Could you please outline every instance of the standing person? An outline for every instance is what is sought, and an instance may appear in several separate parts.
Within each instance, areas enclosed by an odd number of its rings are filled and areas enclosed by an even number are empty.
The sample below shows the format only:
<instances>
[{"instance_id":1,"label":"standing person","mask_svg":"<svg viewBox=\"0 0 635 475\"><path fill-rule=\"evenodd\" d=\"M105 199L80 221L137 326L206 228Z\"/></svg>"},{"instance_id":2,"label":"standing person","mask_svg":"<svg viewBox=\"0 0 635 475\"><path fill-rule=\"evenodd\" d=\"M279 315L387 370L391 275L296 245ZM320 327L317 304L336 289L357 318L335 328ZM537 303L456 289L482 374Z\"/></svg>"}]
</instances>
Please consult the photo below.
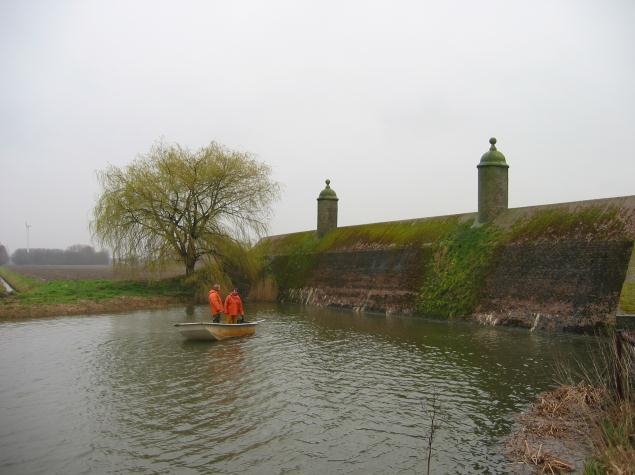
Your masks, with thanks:
<instances>
[{"instance_id":1,"label":"standing person","mask_svg":"<svg viewBox=\"0 0 635 475\"><path fill-rule=\"evenodd\" d=\"M221 315L223 312L224 308L221 294L220 293L220 285L215 283L209 293L208 297L212 316L212 321L217 323L220 322Z\"/></svg>"},{"instance_id":2,"label":"standing person","mask_svg":"<svg viewBox=\"0 0 635 475\"><path fill-rule=\"evenodd\" d=\"M237 288L234 288L232 292L228 295L225 301L225 312L228 318L230 323L236 324L239 316L244 317L244 311L242 301L238 293Z\"/></svg>"}]
</instances>

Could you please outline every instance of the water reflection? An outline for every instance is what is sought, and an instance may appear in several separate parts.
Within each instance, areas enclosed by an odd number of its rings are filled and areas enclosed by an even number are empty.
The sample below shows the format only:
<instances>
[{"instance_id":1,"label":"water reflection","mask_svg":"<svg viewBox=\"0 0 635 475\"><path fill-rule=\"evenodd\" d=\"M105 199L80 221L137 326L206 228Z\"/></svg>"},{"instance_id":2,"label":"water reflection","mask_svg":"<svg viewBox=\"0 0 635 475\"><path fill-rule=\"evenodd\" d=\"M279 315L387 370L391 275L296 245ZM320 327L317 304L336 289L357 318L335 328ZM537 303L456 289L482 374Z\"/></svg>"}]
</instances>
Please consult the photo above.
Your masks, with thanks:
<instances>
[{"instance_id":1,"label":"water reflection","mask_svg":"<svg viewBox=\"0 0 635 475\"><path fill-rule=\"evenodd\" d=\"M510 430L510 416L552 383L552 365L561 358L584 358L590 339L581 336L533 334L524 331L479 327L463 323L365 315L343 311L269 305L252 307L254 317L268 319L253 337L210 343L185 342L171 325L178 321L210 320L207 306L135 313L128 315L69 318L0 324L0 472L97 471L256 473L398 473L424 470L426 420L420 403L437 391L444 423L435 442L433 465L438 472L505 471L506 464L497 452L498 438Z\"/></svg>"}]
</instances>

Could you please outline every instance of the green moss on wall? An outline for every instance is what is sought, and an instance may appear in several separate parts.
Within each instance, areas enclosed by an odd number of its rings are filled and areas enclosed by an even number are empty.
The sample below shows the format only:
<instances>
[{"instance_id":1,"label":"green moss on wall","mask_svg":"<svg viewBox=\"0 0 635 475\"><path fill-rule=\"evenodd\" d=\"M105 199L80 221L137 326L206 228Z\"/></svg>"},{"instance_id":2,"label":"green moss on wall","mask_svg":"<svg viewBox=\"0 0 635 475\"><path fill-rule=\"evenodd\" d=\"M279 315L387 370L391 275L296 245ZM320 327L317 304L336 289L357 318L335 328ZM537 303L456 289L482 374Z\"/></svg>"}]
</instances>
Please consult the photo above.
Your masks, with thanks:
<instances>
[{"instance_id":1,"label":"green moss on wall","mask_svg":"<svg viewBox=\"0 0 635 475\"><path fill-rule=\"evenodd\" d=\"M624 283L621 294L619 306L622 311L628 314L635 314L635 282L628 281Z\"/></svg>"},{"instance_id":2,"label":"green moss on wall","mask_svg":"<svg viewBox=\"0 0 635 475\"><path fill-rule=\"evenodd\" d=\"M314 266L316 255L315 249L319 241L316 234L312 232L307 232L285 236L283 243L277 243L278 251L285 250L285 254L279 256L272 260L268 267L267 271L274 276L276 283L280 290L284 291L293 288L298 288L302 287Z\"/></svg>"},{"instance_id":3,"label":"green moss on wall","mask_svg":"<svg viewBox=\"0 0 635 475\"><path fill-rule=\"evenodd\" d=\"M492 265L494 253L499 245L503 234L501 230L492 226L486 226L474 228L468 224L459 226L450 234L436 245L433 257L428 263L424 271L424 279L417 303L417 311L425 315L444 316L448 317L468 315L473 312L478 302L479 292Z\"/></svg>"},{"instance_id":4,"label":"green moss on wall","mask_svg":"<svg viewBox=\"0 0 635 475\"><path fill-rule=\"evenodd\" d=\"M625 238L627 233L626 224L620 215L618 207L589 207L573 211L560 208L545 209L534 214L528 219L518 219L512 226L508 233L507 240L511 242L548 241L558 241L568 239L586 240L613 239Z\"/></svg>"},{"instance_id":5,"label":"green moss on wall","mask_svg":"<svg viewBox=\"0 0 635 475\"><path fill-rule=\"evenodd\" d=\"M435 242L442 238L456 228L459 219L456 215L448 217L353 226L334 229L319 240L314 231L289 234L276 238L263 241L259 246L259 252L264 255L278 256L270 262L267 271L275 277L277 284L282 291L303 286L311 272L319 254L331 251L351 249L363 249L377 247L412 247Z\"/></svg>"},{"instance_id":6,"label":"green moss on wall","mask_svg":"<svg viewBox=\"0 0 635 475\"><path fill-rule=\"evenodd\" d=\"M444 316L448 317L472 314L478 304L481 289L494 263L497 249L511 243L549 241L554 242L567 239L577 240L627 239L626 225L619 213L619 209L611 207L590 207L572 211L561 208L545 209L537 212L527 219L520 218L507 228L498 228L491 226L472 228L467 225L460 226L437 245L433 259L426 267L422 286L416 309L423 314Z\"/></svg>"},{"instance_id":7,"label":"green moss on wall","mask_svg":"<svg viewBox=\"0 0 635 475\"><path fill-rule=\"evenodd\" d=\"M467 215L373 224L336 228L319 240L314 231L291 234L263 241L261 251L264 255L277 257L271 259L266 272L274 277L281 291L305 286L321 253L333 251L410 247L421 247L423 251L419 297L416 305L418 313L448 317L472 314L476 308L485 282L494 265L498 250L505 245L530 242L573 240L593 240L632 239L620 207L602 205L582 207L574 210L564 207L509 210L505 216L508 224L501 228L491 224L472 228L474 215Z\"/></svg>"},{"instance_id":8,"label":"green moss on wall","mask_svg":"<svg viewBox=\"0 0 635 475\"><path fill-rule=\"evenodd\" d=\"M361 247L366 247L374 245L385 247L390 246L400 247L413 246L434 242L444 236L457 226L458 217L454 216L443 218L438 218L423 220L400 221L388 223L379 223L339 228L328 233L319 243L317 247L318 252Z\"/></svg>"}]
</instances>

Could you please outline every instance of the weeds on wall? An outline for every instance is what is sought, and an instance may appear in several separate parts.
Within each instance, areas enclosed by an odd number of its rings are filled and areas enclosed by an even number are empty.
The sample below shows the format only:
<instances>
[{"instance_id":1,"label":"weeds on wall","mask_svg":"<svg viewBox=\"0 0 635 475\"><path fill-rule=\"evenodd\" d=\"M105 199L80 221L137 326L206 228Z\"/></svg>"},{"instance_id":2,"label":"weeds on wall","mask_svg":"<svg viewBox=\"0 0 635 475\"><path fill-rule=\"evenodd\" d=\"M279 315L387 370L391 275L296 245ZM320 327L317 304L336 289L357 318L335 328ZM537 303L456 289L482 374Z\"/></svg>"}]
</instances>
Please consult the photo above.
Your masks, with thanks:
<instances>
[{"instance_id":1,"label":"weeds on wall","mask_svg":"<svg viewBox=\"0 0 635 475\"><path fill-rule=\"evenodd\" d=\"M492 226L472 227L468 223L458 227L446 237L436 244L434 254L427 264L424 274L423 282L417 303L417 311L425 315L442 316L450 317L471 315L478 303L479 292L493 263L493 256L501 241L502 231Z\"/></svg>"},{"instance_id":2,"label":"weeds on wall","mask_svg":"<svg viewBox=\"0 0 635 475\"><path fill-rule=\"evenodd\" d=\"M625 222L619 214L619 209L612 207L606 208L593 207L572 211L560 208L541 210L527 219L520 218L510 227L504 228L488 225L473 228L468 224L460 225L435 245L433 258L427 262L417 304L417 311L426 315L451 317L456 316L467 316L473 313L478 304L481 290L494 264L498 249L503 246L514 243L548 241L553 242L566 239L589 240L624 239L628 238Z\"/></svg>"},{"instance_id":3,"label":"weeds on wall","mask_svg":"<svg viewBox=\"0 0 635 475\"><path fill-rule=\"evenodd\" d=\"M283 291L293 288L298 288L303 287L314 266L316 257L316 247L319 241L315 232L307 232L305 233L297 233L287 236L284 243L279 243L279 249L284 249L286 253L275 258L269 263L268 270L275 278L278 287Z\"/></svg>"},{"instance_id":4,"label":"weeds on wall","mask_svg":"<svg viewBox=\"0 0 635 475\"><path fill-rule=\"evenodd\" d=\"M443 218L379 223L339 228L329 233L320 240L316 248L318 252L369 247L410 247L435 242L456 228L458 221L457 215Z\"/></svg>"},{"instance_id":5,"label":"weeds on wall","mask_svg":"<svg viewBox=\"0 0 635 475\"><path fill-rule=\"evenodd\" d=\"M407 247L424 247L421 287L416 305L418 313L447 317L471 315L477 307L481 291L494 264L498 249L504 245L546 241L554 242L566 239L583 240L633 239L618 207L587 207L572 211L566 208L545 208L529 214L510 209L508 218L515 218L512 224L500 228L492 224L472 228L473 220L465 221L465 215L344 227L333 230L320 240L314 231L292 234L265 241L259 245L263 255L273 256L264 272L274 276L281 291L305 286L320 254L324 252Z\"/></svg>"},{"instance_id":6,"label":"weeds on wall","mask_svg":"<svg viewBox=\"0 0 635 475\"><path fill-rule=\"evenodd\" d=\"M605 240L625 238L627 233L626 225L620 214L620 210L616 207L590 207L572 211L564 210L560 208L547 209L539 211L526 220L520 219L516 221L508 231L507 241L514 242L558 241L566 239L587 240Z\"/></svg>"},{"instance_id":7,"label":"weeds on wall","mask_svg":"<svg viewBox=\"0 0 635 475\"><path fill-rule=\"evenodd\" d=\"M333 230L319 240L315 232L293 233L277 239L262 242L258 247L262 255L274 256L265 272L273 275L281 291L304 286L320 254L340 250L357 250L392 247L413 247L431 243L440 239L457 226L458 220L457 215L444 218L380 223L340 228Z\"/></svg>"}]
</instances>

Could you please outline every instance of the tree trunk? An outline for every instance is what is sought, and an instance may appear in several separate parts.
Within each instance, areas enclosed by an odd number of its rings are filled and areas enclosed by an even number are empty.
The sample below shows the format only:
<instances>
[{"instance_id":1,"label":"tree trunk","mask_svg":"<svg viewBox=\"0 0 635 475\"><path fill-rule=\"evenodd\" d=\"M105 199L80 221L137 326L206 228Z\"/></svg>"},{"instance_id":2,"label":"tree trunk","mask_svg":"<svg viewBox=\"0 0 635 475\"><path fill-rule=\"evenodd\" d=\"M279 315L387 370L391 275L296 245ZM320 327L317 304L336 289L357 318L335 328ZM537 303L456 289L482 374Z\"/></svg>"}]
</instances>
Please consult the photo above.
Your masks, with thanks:
<instances>
[{"instance_id":1,"label":"tree trunk","mask_svg":"<svg viewBox=\"0 0 635 475\"><path fill-rule=\"evenodd\" d=\"M196 259L192 259L192 258L187 257L183 260L185 261L186 272L186 276L187 276L191 275L194 271L195 266L196 262Z\"/></svg>"},{"instance_id":2,"label":"tree trunk","mask_svg":"<svg viewBox=\"0 0 635 475\"><path fill-rule=\"evenodd\" d=\"M194 244L192 239L189 239L187 246L187 250L184 259L186 267L186 276L191 275L194 271L195 266L197 259L195 253L195 249Z\"/></svg>"}]
</instances>

